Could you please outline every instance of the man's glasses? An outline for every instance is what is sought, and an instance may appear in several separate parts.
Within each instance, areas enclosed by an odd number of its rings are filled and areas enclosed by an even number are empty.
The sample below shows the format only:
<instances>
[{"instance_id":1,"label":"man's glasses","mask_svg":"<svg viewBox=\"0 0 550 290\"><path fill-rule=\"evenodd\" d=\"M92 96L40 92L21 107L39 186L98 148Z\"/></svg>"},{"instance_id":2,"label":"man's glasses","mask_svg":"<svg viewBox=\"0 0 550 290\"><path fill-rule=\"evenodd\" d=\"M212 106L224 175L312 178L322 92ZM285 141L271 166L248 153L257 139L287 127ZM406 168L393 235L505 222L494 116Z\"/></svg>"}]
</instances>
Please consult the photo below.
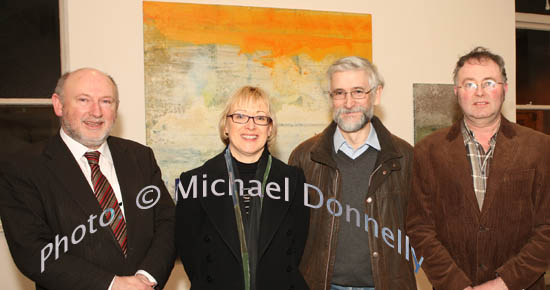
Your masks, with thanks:
<instances>
[{"instance_id":1,"label":"man's glasses","mask_svg":"<svg viewBox=\"0 0 550 290\"><path fill-rule=\"evenodd\" d=\"M332 98L336 100L344 100L347 96L348 92L349 93L353 99L362 99L366 98L369 93L376 88L374 87L366 91L365 89L361 88L355 88L353 89L349 92L346 91L342 89L337 89L329 93Z\"/></svg>"},{"instance_id":2,"label":"man's glasses","mask_svg":"<svg viewBox=\"0 0 550 290\"><path fill-rule=\"evenodd\" d=\"M479 86L480 87L485 91L487 92L495 90L498 84L503 84L503 82L498 82L494 80L489 79L489 80L482 81L480 85L473 81L466 81L462 86L458 86L458 88L462 88L466 91L469 92L473 92L477 90Z\"/></svg>"},{"instance_id":3,"label":"man's glasses","mask_svg":"<svg viewBox=\"0 0 550 290\"><path fill-rule=\"evenodd\" d=\"M231 118L233 122L240 124L246 124L251 119L253 119L254 124L262 126L266 126L272 122L271 118L267 116L250 116L243 114L238 113L234 113L226 116Z\"/></svg>"}]
</instances>

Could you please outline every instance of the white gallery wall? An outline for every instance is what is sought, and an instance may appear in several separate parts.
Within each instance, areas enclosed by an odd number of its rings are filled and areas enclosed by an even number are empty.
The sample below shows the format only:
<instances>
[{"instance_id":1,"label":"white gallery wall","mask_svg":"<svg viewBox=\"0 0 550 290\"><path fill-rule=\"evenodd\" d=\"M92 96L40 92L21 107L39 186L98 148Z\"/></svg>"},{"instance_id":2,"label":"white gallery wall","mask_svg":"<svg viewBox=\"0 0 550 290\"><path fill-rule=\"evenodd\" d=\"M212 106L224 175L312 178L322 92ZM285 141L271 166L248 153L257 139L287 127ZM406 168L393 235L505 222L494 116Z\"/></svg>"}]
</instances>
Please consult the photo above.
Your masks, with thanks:
<instances>
[{"instance_id":1,"label":"white gallery wall","mask_svg":"<svg viewBox=\"0 0 550 290\"><path fill-rule=\"evenodd\" d=\"M504 57L508 70L510 85L504 110L507 117L515 120L515 22L514 2L510 0L462 0L458 1L442 0L387 1L381 0L304 0L300 1L290 0L220 0L216 1L174 1L196 3L302 9L372 14L373 60L378 66L386 81L381 108L383 122L396 134L413 143L413 83L451 83L451 74L458 57L478 45L486 46ZM64 18L63 24L65 41L63 47L66 53L63 65L65 69L73 69L85 66L97 67L111 74L119 84L121 96L120 119L115 134L144 143L145 139L142 9L142 2L135 0L110 1L63 0Z\"/></svg>"},{"instance_id":2,"label":"white gallery wall","mask_svg":"<svg viewBox=\"0 0 550 290\"><path fill-rule=\"evenodd\" d=\"M509 82L509 91L504 106L504 114L508 118L515 121L515 23L514 0L423 0L401 1L371 0L340 0L336 1L322 0L218 0L214 1L172 1L180 2L316 10L372 14L373 62L377 64L386 81L382 102L379 112L385 125L395 134L413 144L413 83L451 83L454 65L458 57L476 46L484 46L503 56L506 62ZM63 70L71 70L82 67L94 67L110 73L119 85L121 103L114 135L145 143L145 117L142 0L61 0ZM10 258L3 234L0 240L0 278L4 289L35 289L18 272ZM186 289L180 265L176 265L178 271L171 279L169 289ZM422 290L431 288L423 276L419 276Z\"/></svg>"}]
</instances>

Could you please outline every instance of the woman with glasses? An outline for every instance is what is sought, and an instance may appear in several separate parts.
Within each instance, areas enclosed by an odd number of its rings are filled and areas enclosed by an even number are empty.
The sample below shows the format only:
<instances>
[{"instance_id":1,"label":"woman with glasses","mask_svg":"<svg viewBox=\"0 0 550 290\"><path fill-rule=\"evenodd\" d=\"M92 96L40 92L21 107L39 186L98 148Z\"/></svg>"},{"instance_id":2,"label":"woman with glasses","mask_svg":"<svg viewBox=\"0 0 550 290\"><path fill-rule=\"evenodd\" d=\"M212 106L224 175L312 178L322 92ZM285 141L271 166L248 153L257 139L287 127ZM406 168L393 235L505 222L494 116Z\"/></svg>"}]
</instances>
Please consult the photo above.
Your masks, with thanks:
<instances>
[{"instance_id":1,"label":"woman with glasses","mask_svg":"<svg viewBox=\"0 0 550 290\"><path fill-rule=\"evenodd\" d=\"M309 208L304 206L304 175L300 169L285 164L271 155L267 147L276 138L277 124L267 94L259 88L246 86L238 90L228 101L219 121L219 135L226 147L222 152L199 167L180 175L183 194L178 197L176 213L176 248L191 282L191 289L264 290L309 289L298 269L307 236L309 219Z\"/></svg>"}]
</instances>

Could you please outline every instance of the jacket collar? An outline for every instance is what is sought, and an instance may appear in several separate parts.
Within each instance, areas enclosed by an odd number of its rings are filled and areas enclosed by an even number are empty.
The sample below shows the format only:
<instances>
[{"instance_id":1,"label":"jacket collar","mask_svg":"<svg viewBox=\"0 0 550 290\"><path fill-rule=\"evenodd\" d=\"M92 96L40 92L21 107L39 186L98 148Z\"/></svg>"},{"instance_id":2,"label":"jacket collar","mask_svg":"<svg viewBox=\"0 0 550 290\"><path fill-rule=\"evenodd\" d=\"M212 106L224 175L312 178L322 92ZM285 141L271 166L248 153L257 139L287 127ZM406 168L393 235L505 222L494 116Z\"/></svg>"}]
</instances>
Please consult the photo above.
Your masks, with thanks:
<instances>
[{"instance_id":1,"label":"jacket collar","mask_svg":"<svg viewBox=\"0 0 550 290\"><path fill-rule=\"evenodd\" d=\"M332 156L331 150L333 150L333 138L337 124L333 121L320 135L316 143L312 148L311 153L311 158L313 161L321 163L334 168L338 167ZM391 159L399 158L403 155L397 150L393 140L392 135L389 131L375 115L371 121L372 126L376 130L381 148L377 160L376 165L386 162Z\"/></svg>"},{"instance_id":2,"label":"jacket collar","mask_svg":"<svg viewBox=\"0 0 550 290\"><path fill-rule=\"evenodd\" d=\"M499 135L501 134L508 139L510 139L517 135L516 131L511 122L508 120L501 114L501 122L499 130ZM448 141L451 141L460 136L461 136L461 124L464 120L463 116L459 121L455 122L451 127L446 137Z\"/></svg>"},{"instance_id":3,"label":"jacket collar","mask_svg":"<svg viewBox=\"0 0 550 290\"><path fill-rule=\"evenodd\" d=\"M62 139L59 130L56 135L49 139L47 144L45 147L43 152L45 156L51 159L55 158L57 156L61 155L65 158L65 154L69 153L73 156L69 149L65 143ZM106 139L109 146L109 150L113 153L113 151L120 153L124 152L127 149L124 143L119 141L119 139L110 136Z\"/></svg>"},{"instance_id":4,"label":"jacket collar","mask_svg":"<svg viewBox=\"0 0 550 290\"><path fill-rule=\"evenodd\" d=\"M204 165L208 168L209 172L208 171L208 176L216 177L216 179L228 179L227 166L225 160L225 151L228 146L226 146L222 152L206 162ZM270 153L266 144L260 158L260 164L263 160L267 160L267 157ZM236 168L236 164L234 162L233 166ZM233 155L231 159L234 159Z\"/></svg>"},{"instance_id":5,"label":"jacket collar","mask_svg":"<svg viewBox=\"0 0 550 290\"><path fill-rule=\"evenodd\" d=\"M477 214L482 220L488 211L484 210L489 208L498 194L499 183L503 180L509 167L519 147L516 130L513 124L502 116L502 117L493 157L491 162L490 177L487 181L487 187L482 211ZM464 119L461 119L452 125L446 137L448 143L444 146L439 148L444 151L444 155L448 157L446 161L449 168L456 168L454 178L466 195L471 207L479 208L473 189L472 170L466 155L466 151L461 132L461 123Z\"/></svg>"}]
</instances>

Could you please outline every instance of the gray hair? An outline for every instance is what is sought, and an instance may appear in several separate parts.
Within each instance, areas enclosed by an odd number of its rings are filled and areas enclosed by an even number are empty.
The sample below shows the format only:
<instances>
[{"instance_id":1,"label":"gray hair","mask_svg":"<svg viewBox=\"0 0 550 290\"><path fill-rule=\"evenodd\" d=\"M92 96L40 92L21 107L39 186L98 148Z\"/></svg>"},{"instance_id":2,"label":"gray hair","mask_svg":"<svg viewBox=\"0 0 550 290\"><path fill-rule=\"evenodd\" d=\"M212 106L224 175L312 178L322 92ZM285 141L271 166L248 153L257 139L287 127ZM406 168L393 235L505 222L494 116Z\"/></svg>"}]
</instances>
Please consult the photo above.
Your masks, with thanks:
<instances>
[{"instance_id":1,"label":"gray hair","mask_svg":"<svg viewBox=\"0 0 550 290\"><path fill-rule=\"evenodd\" d=\"M349 57L342 58L336 61L328 68L327 73L327 77L329 81L329 90L330 88L330 82L334 73L339 72L349 71L356 70L364 71L368 76L369 84L373 87L384 87L384 81L382 77L379 73L377 67L368 60L364 58L357 56L347 56Z\"/></svg>"},{"instance_id":2,"label":"gray hair","mask_svg":"<svg viewBox=\"0 0 550 290\"><path fill-rule=\"evenodd\" d=\"M117 84L111 76L103 72L96 69L90 68L81 68L73 71L70 71L66 72L58 79L54 92L56 94L60 97L61 102L63 102L64 96L64 88L66 80L68 79L71 74L84 70L94 70L99 72L106 76L112 83L113 84L114 92L114 96L117 103L118 104L119 103L118 88Z\"/></svg>"},{"instance_id":3,"label":"gray hair","mask_svg":"<svg viewBox=\"0 0 550 290\"><path fill-rule=\"evenodd\" d=\"M500 55L494 54L484 47L478 46L465 55L461 56L457 62L453 72L453 80L455 85L457 85L458 77L458 73L461 68L465 65L465 63L471 60L477 60L479 63L483 60L491 60L495 62L499 67L504 84L507 83L507 77L505 68L505 64L503 59Z\"/></svg>"}]
</instances>

